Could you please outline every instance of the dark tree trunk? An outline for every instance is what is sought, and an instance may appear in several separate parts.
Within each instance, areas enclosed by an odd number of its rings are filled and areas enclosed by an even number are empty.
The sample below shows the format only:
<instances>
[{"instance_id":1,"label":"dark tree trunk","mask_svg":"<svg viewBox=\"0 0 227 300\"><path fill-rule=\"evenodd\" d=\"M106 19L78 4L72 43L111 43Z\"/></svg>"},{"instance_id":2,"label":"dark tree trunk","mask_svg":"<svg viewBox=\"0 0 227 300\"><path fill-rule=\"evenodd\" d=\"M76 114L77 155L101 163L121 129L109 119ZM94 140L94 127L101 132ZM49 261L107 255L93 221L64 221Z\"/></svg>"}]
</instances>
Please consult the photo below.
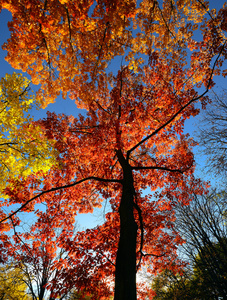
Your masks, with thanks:
<instances>
[{"instance_id":1,"label":"dark tree trunk","mask_svg":"<svg viewBox=\"0 0 227 300\"><path fill-rule=\"evenodd\" d=\"M117 153L119 161L123 169L123 188L121 201L119 210L120 218L120 236L117 254L115 276L115 291L114 300L137 300L136 291L136 249L137 227L135 220L133 211L134 207L134 200L135 192L134 188L132 171L131 167L123 156L122 152L118 151Z\"/></svg>"},{"instance_id":2,"label":"dark tree trunk","mask_svg":"<svg viewBox=\"0 0 227 300\"><path fill-rule=\"evenodd\" d=\"M43 274L43 276L42 281L40 285L40 287L39 300L43 300L44 298L45 291L46 289L45 285L47 284L48 280Z\"/></svg>"}]
</instances>

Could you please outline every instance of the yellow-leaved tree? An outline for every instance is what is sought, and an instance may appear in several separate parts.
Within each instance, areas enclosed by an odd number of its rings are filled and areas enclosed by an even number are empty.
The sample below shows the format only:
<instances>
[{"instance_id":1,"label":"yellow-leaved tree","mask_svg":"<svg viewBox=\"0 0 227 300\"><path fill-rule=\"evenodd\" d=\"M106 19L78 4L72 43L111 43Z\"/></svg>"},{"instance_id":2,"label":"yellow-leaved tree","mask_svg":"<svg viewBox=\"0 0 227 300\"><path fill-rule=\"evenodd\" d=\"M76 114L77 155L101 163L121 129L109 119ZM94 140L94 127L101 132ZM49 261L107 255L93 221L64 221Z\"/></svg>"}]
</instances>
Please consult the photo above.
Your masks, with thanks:
<instances>
[{"instance_id":1,"label":"yellow-leaved tree","mask_svg":"<svg viewBox=\"0 0 227 300\"><path fill-rule=\"evenodd\" d=\"M31 297L26 293L26 289L27 287L23 280L23 275L20 270L20 269L14 267L10 265L8 265L0 267L0 299L3 300L31 300Z\"/></svg>"},{"instance_id":2,"label":"yellow-leaved tree","mask_svg":"<svg viewBox=\"0 0 227 300\"><path fill-rule=\"evenodd\" d=\"M42 128L32 123L33 119L29 113L33 107L39 108L39 103L29 91L29 80L20 74L14 73L11 75L6 74L6 76L0 80L0 162L0 191L1 197L4 197L4 190L12 178L19 177L24 178L33 173L36 173L40 171L45 172L55 163L54 156L54 151L52 147L52 142L47 140L42 133Z\"/></svg>"}]
</instances>

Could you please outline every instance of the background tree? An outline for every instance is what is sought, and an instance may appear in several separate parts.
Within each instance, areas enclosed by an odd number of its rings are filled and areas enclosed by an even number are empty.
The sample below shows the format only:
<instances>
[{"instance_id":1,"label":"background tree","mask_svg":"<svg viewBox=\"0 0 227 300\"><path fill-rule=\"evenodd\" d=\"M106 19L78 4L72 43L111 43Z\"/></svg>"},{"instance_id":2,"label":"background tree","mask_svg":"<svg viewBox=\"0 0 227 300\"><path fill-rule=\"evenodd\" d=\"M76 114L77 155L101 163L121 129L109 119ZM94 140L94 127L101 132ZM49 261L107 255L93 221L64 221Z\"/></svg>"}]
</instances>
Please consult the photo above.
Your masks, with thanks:
<instances>
[{"instance_id":1,"label":"background tree","mask_svg":"<svg viewBox=\"0 0 227 300\"><path fill-rule=\"evenodd\" d=\"M54 163L54 154L51 150L51 141L46 139L42 134L42 128L38 126L33 127L31 123L33 119L30 115L31 109L37 109L41 106L33 94L29 92L29 87L30 83L28 79L20 74L13 73L12 75L7 74L5 77L0 79L0 116L1 120L0 133L0 179L0 187L1 197L5 196L2 194L10 179L19 176L25 177L34 172L43 171L47 171Z\"/></svg>"},{"instance_id":2,"label":"background tree","mask_svg":"<svg viewBox=\"0 0 227 300\"><path fill-rule=\"evenodd\" d=\"M90 296L86 296L86 295L81 297L81 296L80 292L79 292L75 290L76 291L72 291L69 296L68 300L90 300L91 298ZM112 298L112 297L108 299L110 300L114 299ZM97 300L99 300L98 298Z\"/></svg>"},{"instance_id":3,"label":"background tree","mask_svg":"<svg viewBox=\"0 0 227 300\"><path fill-rule=\"evenodd\" d=\"M109 2L47 1L13 1L9 2L2 0L1 5L13 13L13 20L10 25L11 37L3 47L8 50L8 61L16 68L21 68L30 74L34 83L41 83L41 89L38 93L38 98L44 107L61 93L65 98L68 91L78 105L88 110L88 117L69 118L62 116L49 115L47 119L39 123L45 126L47 137L56 139L56 147L60 152L58 159L62 166L62 171L52 170L47 176L56 176L55 185L49 183L49 177L43 175L43 182L33 184L30 178L20 183L15 179L7 190L11 203L21 203L21 209L34 209L35 199L39 202L43 195L63 189L63 193L69 193L65 198L72 209L86 212L101 204L103 199L109 199L112 211L107 216L107 223L85 234L80 232L77 237L78 243L70 244L74 255L74 263L80 266L84 258L91 271L89 275L82 278L100 282L106 272L111 277L115 264L115 300L136 299L136 273L142 263L146 264L151 256L153 260L153 272L164 267L176 256L176 246L182 241L173 227L175 199L185 204L189 203L192 190L201 191L200 182L193 178L193 157L191 149L193 143L182 135L185 120L199 112L194 105L197 100L201 100L204 107L206 100L204 96L213 84L213 75L220 73L220 67L226 58L225 23L226 10L222 9L217 13L208 9L208 3L194 0L186 3L182 1L142 1L137 5L136 1ZM115 76L106 67L118 56L122 56L128 65L123 68L121 63ZM142 196L142 191L147 187L156 192L156 202L149 196ZM202 38L198 41L193 33L200 28ZM114 241L107 239L107 228ZM94 259L94 251L98 252L102 252ZM98 238L101 243L94 244L94 240ZM86 246L79 249L77 245ZM18 192L20 187L24 193ZM9 217L14 217L16 211Z\"/></svg>"},{"instance_id":4,"label":"background tree","mask_svg":"<svg viewBox=\"0 0 227 300\"><path fill-rule=\"evenodd\" d=\"M216 94L213 95L212 104L208 105L206 112L202 121L199 125L200 129L198 132L200 137L198 138L200 146L202 146L201 154L208 156L207 160L206 165L209 171L218 174L223 175L224 180L226 175L227 169L227 136L226 132L227 114L227 97L226 92L224 89L223 92L220 96Z\"/></svg>"},{"instance_id":5,"label":"background tree","mask_svg":"<svg viewBox=\"0 0 227 300\"><path fill-rule=\"evenodd\" d=\"M74 282L77 278L76 266L71 263L66 244L70 242L75 234L74 222L70 222L70 213L67 214L67 225L57 219L57 213L52 214L48 213L50 209L54 210L53 203L58 202L59 195L53 194L52 203L50 198L45 211L38 210L36 211L37 219L32 226L26 226L26 224L22 224L19 226L15 221L11 220L13 224L14 232L11 239L11 243L8 249L8 259L13 262L14 266L23 276L23 281L27 287L27 292L31 297L32 300L41 300L66 299L68 295L74 286ZM64 214L64 210L60 210L58 213ZM18 231L21 225L22 232ZM46 201L45 197L42 201Z\"/></svg>"},{"instance_id":6,"label":"background tree","mask_svg":"<svg viewBox=\"0 0 227 300\"><path fill-rule=\"evenodd\" d=\"M153 280L151 285L152 289L155 293L156 295L151 299L158 300L164 299L173 300L183 299L188 300L198 299L196 293L198 291L196 291L192 289L191 278L191 272L185 271L180 274L175 274L171 271L167 269L165 269L160 273L155 276Z\"/></svg>"},{"instance_id":7,"label":"background tree","mask_svg":"<svg viewBox=\"0 0 227 300\"><path fill-rule=\"evenodd\" d=\"M227 242L226 239L222 239L222 244L218 243L214 244L214 243L201 249L196 258L194 264L194 285L197 289L199 295L200 295L205 299L214 299L212 298L218 299L219 296L226 300L227 280L227 274L226 270L227 262L227 257L226 246ZM212 282L212 276L215 276L215 278ZM224 244L224 249L222 248Z\"/></svg>"},{"instance_id":8,"label":"background tree","mask_svg":"<svg viewBox=\"0 0 227 300\"><path fill-rule=\"evenodd\" d=\"M187 269L179 275L180 274L175 274L167 269L155 276L152 282L152 290L157 294L151 298L155 300L162 299L176 300L179 299L188 299L186 300L200 299L209 300L221 298L226 299L223 289L224 284L226 288L226 270L224 269L226 266L226 254L222 252L219 244L214 244L212 249L208 249L206 248L202 249L203 255L198 254L195 260L191 262ZM210 271L214 272L215 267L210 259L211 252L213 256L217 256L216 261L220 264L224 262L224 264L221 276L222 276L222 288L219 290L213 281L212 283ZM218 272L217 267L215 272ZM221 282L218 283L221 285Z\"/></svg>"},{"instance_id":9,"label":"background tree","mask_svg":"<svg viewBox=\"0 0 227 300\"><path fill-rule=\"evenodd\" d=\"M189 206L185 207L179 206L177 216L177 226L186 241L186 243L181 246L192 263L194 270L194 275L199 286L198 291L202 292L204 299L212 299L209 297L216 297L221 296L225 299L227 291L227 244L226 205L226 193L218 194L213 192L209 195L199 197L195 195ZM204 289L208 292L204 296Z\"/></svg>"},{"instance_id":10,"label":"background tree","mask_svg":"<svg viewBox=\"0 0 227 300\"><path fill-rule=\"evenodd\" d=\"M3 300L31 300L31 299L26 292L27 286L24 281L24 274L17 268L16 268L12 265L1 265L0 270L0 299Z\"/></svg>"}]
</instances>

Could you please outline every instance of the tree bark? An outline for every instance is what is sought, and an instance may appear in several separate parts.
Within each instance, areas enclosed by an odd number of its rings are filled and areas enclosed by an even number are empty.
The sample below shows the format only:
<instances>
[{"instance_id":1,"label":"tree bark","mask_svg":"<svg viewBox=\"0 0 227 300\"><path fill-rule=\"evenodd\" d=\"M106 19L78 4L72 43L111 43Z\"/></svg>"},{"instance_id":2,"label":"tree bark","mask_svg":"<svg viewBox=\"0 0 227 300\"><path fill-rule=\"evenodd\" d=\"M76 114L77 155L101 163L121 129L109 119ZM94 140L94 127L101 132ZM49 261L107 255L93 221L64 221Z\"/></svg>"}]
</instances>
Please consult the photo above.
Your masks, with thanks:
<instances>
[{"instance_id":1,"label":"tree bark","mask_svg":"<svg viewBox=\"0 0 227 300\"><path fill-rule=\"evenodd\" d=\"M120 220L120 237L118 247L116 263L115 276L115 291L114 300L137 300L136 289L136 248L137 230L138 228L135 220L133 211L134 207L134 201L135 191L134 187L132 171L131 167L124 157L121 151L118 149L117 154L118 158L123 170L123 188L120 206L119 208Z\"/></svg>"}]
</instances>

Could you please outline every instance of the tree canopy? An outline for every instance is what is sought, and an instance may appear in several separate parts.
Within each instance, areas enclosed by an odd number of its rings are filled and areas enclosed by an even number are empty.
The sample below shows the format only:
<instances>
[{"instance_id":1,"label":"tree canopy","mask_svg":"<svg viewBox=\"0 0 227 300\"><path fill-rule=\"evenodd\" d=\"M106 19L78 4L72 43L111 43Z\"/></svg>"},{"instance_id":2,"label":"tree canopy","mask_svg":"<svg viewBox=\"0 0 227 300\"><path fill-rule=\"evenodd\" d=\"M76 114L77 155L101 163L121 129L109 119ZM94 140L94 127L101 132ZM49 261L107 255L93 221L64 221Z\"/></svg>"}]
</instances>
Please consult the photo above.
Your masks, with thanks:
<instances>
[{"instance_id":1,"label":"tree canopy","mask_svg":"<svg viewBox=\"0 0 227 300\"><path fill-rule=\"evenodd\" d=\"M108 88L112 81L112 75L108 67L111 62L115 67L115 58L120 56L128 67L135 72L143 72L142 63L158 58L162 60L165 71L161 72L167 86L172 85L171 90L173 95L191 84L207 86L212 70L212 58L222 52L222 56L214 70L217 75L226 55L225 38L226 25L225 21L226 11L225 7L216 12L215 8L210 11L208 2L196 0L186 2L181 0L174 2L170 0L160 1L155 0L131 1L79 1L44 1L24 0L19 3L15 0L10 2L1 0L1 7L9 10L12 14L13 18L9 25L11 37L3 47L8 51L7 59L14 68L22 70L30 74L34 84L41 84L39 95L44 106L53 101L61 92L64 98L68 92L71 98L85 107L101 105L105 108L108 103ZM96 99L101 90L106 95L105 102ZM159 72L152 79L154 85L161 80ZM170 71L176 75L173 83L167 78ZM197 32L202 33L202 38L198 38ZM179 73L184 69L184 75Z\"/></svg>"}]
</instances>

